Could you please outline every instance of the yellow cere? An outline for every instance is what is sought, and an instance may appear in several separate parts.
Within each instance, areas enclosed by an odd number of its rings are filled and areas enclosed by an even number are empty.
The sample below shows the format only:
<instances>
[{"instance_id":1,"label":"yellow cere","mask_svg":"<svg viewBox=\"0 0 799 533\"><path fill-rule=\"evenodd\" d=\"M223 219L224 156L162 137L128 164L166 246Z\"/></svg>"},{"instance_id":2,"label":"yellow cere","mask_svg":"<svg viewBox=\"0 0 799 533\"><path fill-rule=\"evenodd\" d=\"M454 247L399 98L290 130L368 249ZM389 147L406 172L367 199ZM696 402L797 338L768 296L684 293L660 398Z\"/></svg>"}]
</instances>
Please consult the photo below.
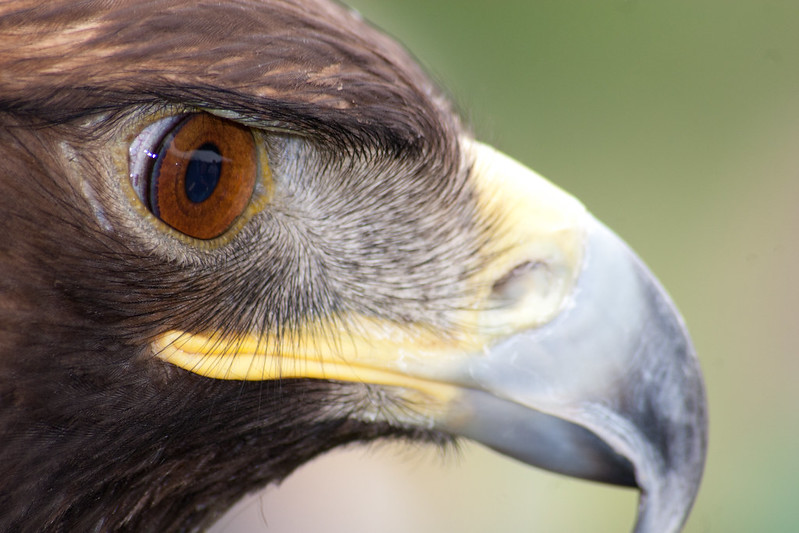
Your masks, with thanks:
<instances>
[{"instance_id":1,"label":"yellow cere","mask_svg":"<svg viewBox=\"0 0 799 533\"><path fill-rule=\"evenodd\" d=\"M347 381L408 388L421 392L429 398L445 403L456 393L453 386L416 374L415 369L425 369L426 376L438 362L442 368L458 359L473 347L461 342L457 350L435 339L433 335L411 335L389 325L373 322L363 326L360 333L319 327L318 333L308 331L277 340L267 335L249 335L232 338L208 336L175 331L164 334L154 342L154 352L161 359L197 374L214 379L259 381L292 378L309 378Z\"/></svg>"},{"instance_id":2,"label":"yellow cere","mask_svg":"<svg viewBox=\"0 0 799 533\"><path fill-rule=\"evenodd\" d=\"M471 152L474 162L472 180L477 190L480 205L486 219L499 221L487 252L498 257L479 275L478 285L489 288L518 265L534 265L530 273L521 280L509 305L491 307L488 293L482 297L490 305L483 305L475 321L482 333L492 337L504 336L519 330L539 326L551 320L568 304L575 284L581 270L586 240L586 223L590 215L579 201L523 165L487 145L473 141L464 141L465 149Z\"/></svg>"}]
</instances>

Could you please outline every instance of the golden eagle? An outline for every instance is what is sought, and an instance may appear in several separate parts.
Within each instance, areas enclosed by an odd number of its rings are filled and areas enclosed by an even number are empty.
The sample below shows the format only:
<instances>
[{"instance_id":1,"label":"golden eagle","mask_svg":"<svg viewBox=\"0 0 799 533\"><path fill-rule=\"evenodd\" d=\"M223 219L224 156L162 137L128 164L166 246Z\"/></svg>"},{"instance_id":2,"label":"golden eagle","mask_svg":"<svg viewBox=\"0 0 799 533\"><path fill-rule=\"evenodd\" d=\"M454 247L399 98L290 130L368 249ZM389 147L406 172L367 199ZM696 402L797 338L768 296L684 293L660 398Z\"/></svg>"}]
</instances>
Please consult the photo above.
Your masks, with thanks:
<instances>
[{"instance_id":1,"label":"golden eagle","mask_svg":"<svg viewBox=\"0 0 799 533\"><path fill-rule=\"evenodd\" d=\"M700 371L681 319L658 283L625 245L573 198L514 161L475 140L440 91L401 47L343 7L323 0L127 1L13 0L0 3L0 531L195 531L208 526L244 494L284 478L302 463L338 445L390 438L446 443L457 436L469 437L529 463L574 476L641 488L637 532L679 531L699 486L706 448L705 400Z\"/></svg>"}]
</instances>

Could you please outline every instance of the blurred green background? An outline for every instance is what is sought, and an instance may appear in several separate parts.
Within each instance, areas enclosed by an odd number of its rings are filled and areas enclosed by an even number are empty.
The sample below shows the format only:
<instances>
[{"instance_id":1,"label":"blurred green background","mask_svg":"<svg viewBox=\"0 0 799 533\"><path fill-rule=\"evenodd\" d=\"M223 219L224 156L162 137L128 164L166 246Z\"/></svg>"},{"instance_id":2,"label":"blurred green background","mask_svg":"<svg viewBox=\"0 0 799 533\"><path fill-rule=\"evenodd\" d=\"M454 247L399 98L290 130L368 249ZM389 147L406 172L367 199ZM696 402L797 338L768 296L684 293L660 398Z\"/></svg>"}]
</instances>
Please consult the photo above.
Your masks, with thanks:
<instances>
[{"instance_id":1,"label":"blurred green background","mask_svg":"<svg viewBox=\"0 0 799 533\"><path fill-rule=\"evenodd\" d=\"M478 137L530 166L582 200L588 208L632 245L666 286L688 321L705 373L710 403L710 450L703 484L686 532L799 531L799 443L797 330L799 245L795 233L799 228L799 4L794 0L513 0L486 2L471 0L354 0L348 3L404 43L450 92ZM530 468L470 444L456 457L421 448L409 450L387 445L337 452L302 469L277 490L273 488L244 502L218 525L216 531L327 532L486 532L491 531L622 532L631 530L637 499L636 492L567 479Z\"/></svg>"}]
</instances>

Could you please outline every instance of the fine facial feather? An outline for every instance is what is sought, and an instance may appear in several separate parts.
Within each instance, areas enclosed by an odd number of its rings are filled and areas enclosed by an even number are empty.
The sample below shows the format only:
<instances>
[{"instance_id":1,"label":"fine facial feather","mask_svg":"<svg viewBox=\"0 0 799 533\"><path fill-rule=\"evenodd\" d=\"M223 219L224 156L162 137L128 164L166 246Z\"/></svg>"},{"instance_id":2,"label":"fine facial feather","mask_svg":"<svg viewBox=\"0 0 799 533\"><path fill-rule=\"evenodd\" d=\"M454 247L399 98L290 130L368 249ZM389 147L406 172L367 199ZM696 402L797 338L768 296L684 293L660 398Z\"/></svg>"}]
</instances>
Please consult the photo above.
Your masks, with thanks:
<instances>
[{"instance_id":1,"label":"fine facial feather","mask_svg":"<svg viewBox=\"0 0 799 533\"><path fill-rule=\"evenodd\" d=\"M448 313L469 301L462 282L476 266L481 228L466 177L467 165L457 150L458 123L430 83L399 48L341 8L315 2L223 5L167 2L134 3L127 7L103 2L9 2L0 7L0 213L0 377L0 426L4 431L0 452L0 530L23 530L196 529L209 523L245 492L281 478L310 457L342 443L391 435L424 436L419 430L362 422L354 415L371 394L367 386L289 380L278 383L217 383L174 369L150 356L147 342L157 334L179 326L194 331L221 328L231 334L256 329L279 330L308 318L349 310L410 324L422 317L446 331ZM200 108L234 114L247 123L265 127L276 191L273 201L231 241L216 249L200 249L144 223L122 193L128 143L152 113Z\"/></svg>"},{"instance_id":2,"label":"fine facial feather","mask_svg":"<svg viewBox=\"0 0 799 533\"><path fill-rule=\"evenodd\" d=\"M300 246L316 241L351 244L344 250L333 249L321 254L344 263L336 267L346 271L369 262L358 257L358 249L392 253L385 243L411 243L421 250L463 234L463 223L475 223L465 182L465 165L457 149L458 124L430 84L397 46L355 19L349 12L322 4L274 4L265 9L257 3L242 3L236 7L150 2L124 8L88 3L79 9L59 4L27 8L11 2L1 24L6 31L0 106L16 116L39 122L75 117L111 107L111 118L149 103L173 102L240 114L242 119L286 130L309 141L272 151L274 164L297 164L286 171L287 204L273 206L272 215L308 210L308 225L331 222L323 232L336 235L334 240L304 235ZM93 175L111 172L108 161L96 161L100 153L108 152L110 138L122 135L112 125L89 121L89 126L59 133L77 161L85 181ZM381 278L379 285L408 274L406 268L394 276L378 261L381 271L358 277L358 288L365 277ZM86 139L102 128L108 133L87 151ZM419 217L420 208L435 203L434 218ZM418 265L446 263L424 255L417 260ZM320 71L334 78L337 84L318 83ZM94 196L114 196L96 182ZM397 256L415 251L399 247ZM369 233L373 227L381 228L371 240ZM399 197L402 202L388 203L384 200ZM271 91L280 98L259 96ZM304 195L323 199L311 203ZM291 204L294 198L311 205ZM351 156L342 161L342 149ZM463 250L465 242L451 247ZM421 279L435 278L424 272Z\"/></svg>"}]
</instances>

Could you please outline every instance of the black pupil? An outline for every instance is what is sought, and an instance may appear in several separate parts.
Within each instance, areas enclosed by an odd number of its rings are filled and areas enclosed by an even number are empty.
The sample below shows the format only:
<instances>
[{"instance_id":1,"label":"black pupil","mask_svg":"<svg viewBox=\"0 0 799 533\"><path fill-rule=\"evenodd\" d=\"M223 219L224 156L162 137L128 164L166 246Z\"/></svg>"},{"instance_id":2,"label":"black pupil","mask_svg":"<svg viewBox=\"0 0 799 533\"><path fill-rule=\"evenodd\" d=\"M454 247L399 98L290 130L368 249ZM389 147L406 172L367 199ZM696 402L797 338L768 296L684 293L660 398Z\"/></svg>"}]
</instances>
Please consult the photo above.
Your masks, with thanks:
<instances>
[{"instance_id":1,"label":"black pupil","mask_svg":"<svg viewBox=\"0 0 799 533\"><path fill-rule=\"evenodd\" d=\"M185 174L185 190L187 198L192 202L197 203L203 202L211 196L217 185L221 176L222 156L217 146L212 143L205 143L192 152Z\"/></svg>"}]
</instances>

